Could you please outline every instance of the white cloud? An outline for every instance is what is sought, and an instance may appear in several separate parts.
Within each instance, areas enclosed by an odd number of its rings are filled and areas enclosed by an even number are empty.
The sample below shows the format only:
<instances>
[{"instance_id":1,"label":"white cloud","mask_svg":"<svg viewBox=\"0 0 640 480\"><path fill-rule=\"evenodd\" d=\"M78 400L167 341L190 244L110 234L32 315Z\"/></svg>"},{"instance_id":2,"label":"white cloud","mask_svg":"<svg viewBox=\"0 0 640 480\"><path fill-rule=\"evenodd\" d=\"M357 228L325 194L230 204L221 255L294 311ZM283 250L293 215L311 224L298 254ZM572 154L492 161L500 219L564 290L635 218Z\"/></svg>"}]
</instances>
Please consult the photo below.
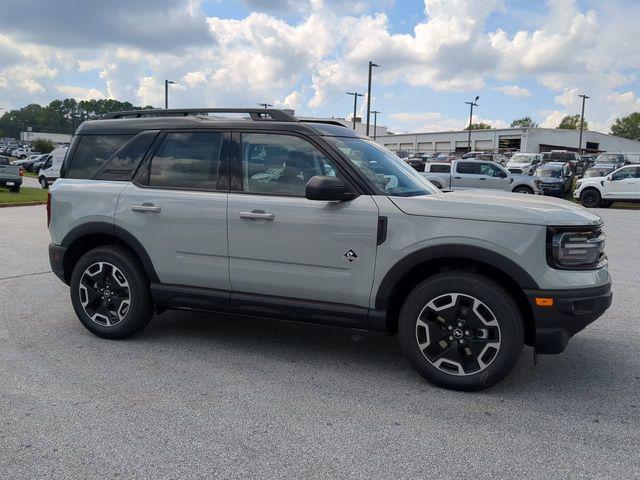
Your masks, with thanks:
<instances>
[{"instance_id":1,"label":"white cloud","mask_svg":"<svg viewBox=\"0 0 640 480\"><path fill-rule=\"evenodd\" d=\"M468 126L469 118L452 118L446 117L438 112L422 112L418 113L412 112L400 112L389 115L390 119L395 122L391 130L398 133L415 132L459 131L464 129ZM485 123L489 124L494 128L508 128L510 124L500 119L488 119L473 115L473 123Z\"/></svg>"},{"instance_id":2,"label":"white cloud","mask_svg":"<svg viewBox=\"0 0 640 480\"><path fill-rule=\"evenodd\" d=\"M516 85L504 85L506 86L495 87L494 90L498 91L506 95L520 98L527 97L531 96L531 92L527 89Z\"/></svg>"},{"instance_id":3,"label":"white cloud","mask_svg":"<svg viewBox=\"0 0 640 480\"><path fill-rule=\"evenodd\" d=\"M56 90L61 93L67 97L73 98L79 101L106 98L104 92L94 88L87 88L75 86L67 85L57 85Z\"/></svg>"}]
</instances>

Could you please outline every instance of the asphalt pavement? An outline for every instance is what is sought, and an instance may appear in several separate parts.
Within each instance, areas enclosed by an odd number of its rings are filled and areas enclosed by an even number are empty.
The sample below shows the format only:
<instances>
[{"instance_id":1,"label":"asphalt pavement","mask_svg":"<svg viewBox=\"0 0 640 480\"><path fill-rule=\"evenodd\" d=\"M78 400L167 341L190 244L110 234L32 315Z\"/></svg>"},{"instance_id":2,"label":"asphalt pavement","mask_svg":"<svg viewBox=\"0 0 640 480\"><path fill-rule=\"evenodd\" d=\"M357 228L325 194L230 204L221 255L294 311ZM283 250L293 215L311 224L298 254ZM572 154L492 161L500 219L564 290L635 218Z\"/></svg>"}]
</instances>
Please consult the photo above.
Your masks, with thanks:
<instances>
[{"instance_id":1,"label":"asphalt pavement","mask_svg":"<svg viewBox=\"0 0 640 480\"><path fill-rule=\"evenodd\" d=\"M0 478L23 479L158 478L289 478L293 479L508 478L639 478L640 472L640 331L639 326L640 210L597 210L606 219L607 247L614 284L614 304L602 318L575 337L562 355L539 357L538 366L533 366L531 349L526 349L512 375L490 390L469 394L438 389L424 381L403 358L396 337L360 331L271 320L177 312L162 313L136 338L125 341L106 341L93 336L75 319L67 289L49 270L44 206L0 209Z\"/></svg>"}]
</instances>

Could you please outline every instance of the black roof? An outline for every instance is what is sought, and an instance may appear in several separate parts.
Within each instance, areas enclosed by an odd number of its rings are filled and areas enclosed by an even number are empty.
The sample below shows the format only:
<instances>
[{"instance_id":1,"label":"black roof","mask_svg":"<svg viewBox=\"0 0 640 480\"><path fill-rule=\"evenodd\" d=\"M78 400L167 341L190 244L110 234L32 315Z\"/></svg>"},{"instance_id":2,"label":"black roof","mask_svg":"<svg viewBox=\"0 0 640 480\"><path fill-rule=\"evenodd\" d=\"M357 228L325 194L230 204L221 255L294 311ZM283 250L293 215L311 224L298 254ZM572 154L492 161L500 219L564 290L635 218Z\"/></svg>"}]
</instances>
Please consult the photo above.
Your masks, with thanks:
<instances>
[{"instance_id":1,"label":"black roof","mask_svg":"<svg viewBox=\"0 0 640 480\"><path fill-rule=\"evenodd\" d=\"M207 129L211 128L263 130L268 131L289 131L324 136L364 137L351 129L331 120L313 119L306 121L301 121L284 111L275 109L237 108L229 109L200 109L140 110L108 113L99 119L86 121L81 124L75 134L135 134L145 130L174 129ZM226 118L221 115L227 113L246 114L245 118Z\"/></svg>"}]
</instances>

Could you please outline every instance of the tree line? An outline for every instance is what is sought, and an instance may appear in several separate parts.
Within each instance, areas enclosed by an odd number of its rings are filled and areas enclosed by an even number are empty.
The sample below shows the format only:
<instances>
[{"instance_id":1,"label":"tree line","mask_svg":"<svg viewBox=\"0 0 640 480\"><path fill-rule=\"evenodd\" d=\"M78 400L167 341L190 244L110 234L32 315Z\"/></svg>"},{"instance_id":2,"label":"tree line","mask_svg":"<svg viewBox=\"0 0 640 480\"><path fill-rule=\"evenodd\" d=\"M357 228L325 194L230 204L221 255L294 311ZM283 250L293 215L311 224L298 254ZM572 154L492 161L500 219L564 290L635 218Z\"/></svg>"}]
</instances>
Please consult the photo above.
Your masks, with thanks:
<instances>
[{"instance_id":1,"label":"tree line","mask_svg":"<svg viewBox=\"0 0 640 480\"><path fill-rule=\"evenodd\" d=\"M33 103L19 109L15 109L5 112L0 118L0 137L8 137L19 138L20 132L26 131L29 126L34 131L50 133L63 133L72 134L83 121L98 118L108 112L137 109L143 108L131 103L108 99L78 101L70 98L61 100L55 100L44 106ZM154 107L146 106L145 109Z\"/></svg>"}]
</instances>

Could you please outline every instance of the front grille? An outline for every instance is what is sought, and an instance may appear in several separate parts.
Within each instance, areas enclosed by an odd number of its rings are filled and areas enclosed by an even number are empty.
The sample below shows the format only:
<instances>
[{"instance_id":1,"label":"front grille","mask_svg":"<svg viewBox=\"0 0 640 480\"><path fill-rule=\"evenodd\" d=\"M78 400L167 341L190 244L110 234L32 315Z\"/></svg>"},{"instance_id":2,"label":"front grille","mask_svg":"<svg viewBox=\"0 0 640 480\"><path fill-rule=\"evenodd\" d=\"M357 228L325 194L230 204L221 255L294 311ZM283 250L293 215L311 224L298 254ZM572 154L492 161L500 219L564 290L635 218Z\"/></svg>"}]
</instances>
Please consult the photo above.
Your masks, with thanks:
<instances>
[{"instance_id":1,"label":"front grille","mask_svg":"<svg viewBox=\"0 0 640 480\"><path fill-rule=\"evenodd\" d=\"M522 174L522 169L520 168L508 168L509 172L516 174Z\"/></svg>"}]
</instances>

